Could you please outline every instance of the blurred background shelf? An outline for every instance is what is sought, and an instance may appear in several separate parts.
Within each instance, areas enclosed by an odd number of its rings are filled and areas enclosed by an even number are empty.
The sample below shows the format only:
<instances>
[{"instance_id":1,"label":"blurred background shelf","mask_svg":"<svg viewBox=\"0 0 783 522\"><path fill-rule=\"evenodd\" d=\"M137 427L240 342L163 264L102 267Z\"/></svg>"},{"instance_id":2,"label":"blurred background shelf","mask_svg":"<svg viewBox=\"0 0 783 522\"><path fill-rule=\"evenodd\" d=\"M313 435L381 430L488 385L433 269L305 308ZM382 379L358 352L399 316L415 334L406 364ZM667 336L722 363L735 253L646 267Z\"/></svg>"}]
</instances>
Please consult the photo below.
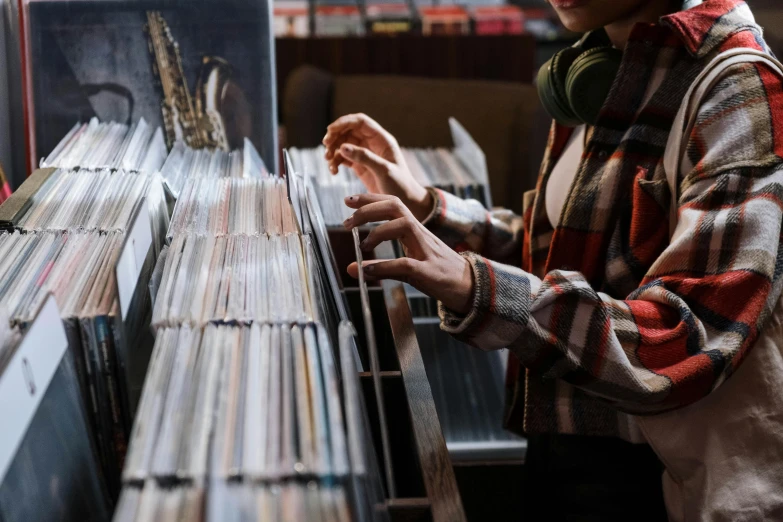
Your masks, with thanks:
<instances>
[{"instance_id":1,"label":"blurred background shelf","mask_svg":"<svg viewBox=\"0 0 783 522\"><path fill-rule=\"evenodd\" d=\"M352 74L395 75L437 78L488 80L528 83L532 81L536 41L532 35L499 35L495 36L461 35L428 36L413 34L405 34L392 37L379 35L336 37L276 38L278 85L281 93L290 74L295 68L305 64L315 66L335 75Z\"/></svg>"}]
</instances>

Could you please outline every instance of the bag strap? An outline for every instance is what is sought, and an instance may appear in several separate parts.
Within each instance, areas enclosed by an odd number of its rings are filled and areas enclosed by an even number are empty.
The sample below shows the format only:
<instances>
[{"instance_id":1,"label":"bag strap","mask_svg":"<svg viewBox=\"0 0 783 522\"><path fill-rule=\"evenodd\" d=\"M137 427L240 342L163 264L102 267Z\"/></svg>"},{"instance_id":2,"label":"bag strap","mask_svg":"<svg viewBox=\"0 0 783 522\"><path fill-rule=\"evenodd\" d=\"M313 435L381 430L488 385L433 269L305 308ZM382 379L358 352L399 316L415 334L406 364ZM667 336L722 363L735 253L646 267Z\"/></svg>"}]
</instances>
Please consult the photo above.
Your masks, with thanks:
<instances>
[{"instance_id":1,"label":"bag strap","mask_svg":"<svg viewBox=\"0 0 783 522\"><path fill-rule=\"evenodd\" d=\"M688 140L696 123L698 111L706 97L728 68L741 63L762 63L767 65L783 79L783 64L769 54L750 48L737 48L723 52L713 59L694 81L687 92L676 116L668 140L665 151L663 164L671 194L669 228L670 240L673 240L678 220L679 182L679 171L686 149Z\"/></svg>"}]
</instances>

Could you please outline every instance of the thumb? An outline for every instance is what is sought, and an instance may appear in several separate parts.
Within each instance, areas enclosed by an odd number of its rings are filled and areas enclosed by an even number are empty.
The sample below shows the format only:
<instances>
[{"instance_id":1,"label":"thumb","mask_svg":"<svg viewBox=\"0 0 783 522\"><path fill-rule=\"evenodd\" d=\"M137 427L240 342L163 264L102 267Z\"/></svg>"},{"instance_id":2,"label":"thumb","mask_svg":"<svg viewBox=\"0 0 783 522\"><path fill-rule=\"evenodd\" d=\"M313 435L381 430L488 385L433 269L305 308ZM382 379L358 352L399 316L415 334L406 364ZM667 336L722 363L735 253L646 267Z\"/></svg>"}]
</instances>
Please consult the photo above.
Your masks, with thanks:
<instances>
[{"instance_id":1,"label":"thumb","mask_svg":"<svg viewBox=\"0 0 783 522\"><path fill-rule=\"evenodd\" d=\"M350 144L343 144L340 149L340 153L344 158L353 163L367 168L377 174L388 175L392 169L392 164L379 156L367 148L357 146Z\"/></svg>"}]
</instances>

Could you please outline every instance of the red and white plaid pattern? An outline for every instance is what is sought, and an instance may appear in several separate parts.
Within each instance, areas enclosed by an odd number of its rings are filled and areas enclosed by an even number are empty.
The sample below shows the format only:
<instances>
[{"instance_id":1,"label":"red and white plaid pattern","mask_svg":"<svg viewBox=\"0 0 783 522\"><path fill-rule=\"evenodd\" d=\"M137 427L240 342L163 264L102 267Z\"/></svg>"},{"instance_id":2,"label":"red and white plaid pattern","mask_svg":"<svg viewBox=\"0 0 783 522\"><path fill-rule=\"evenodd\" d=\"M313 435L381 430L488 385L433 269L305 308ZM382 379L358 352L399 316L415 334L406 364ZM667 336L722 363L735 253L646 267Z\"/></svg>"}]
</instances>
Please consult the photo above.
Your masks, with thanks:
<instances>
[{"instance_id":1,"label":"red and white plaid pattern","mask_svg":"<svg viewBox=\"0 0 783 522\"><path fill-rule=\"evenodd\" d=\"M665 17L657 24L638 24L632 32L619 74L588 144L557 229L552 229L545 210L545 188L572 130L553 125L537 189L525 195L524 218L505 211L487 213L477 201L464 201L435 189L436 207L426 225L472 262L476 284L474 307L466 317L441 307L442 329L485 351L507 347L513 352L509 364L506 424L515 431L575 433L633 438L633 421L625 414L653 414L698 401L730 376L751 348L781 292L783 265L781 222L783 215L783 90L779 77L764 65L741 64L730 69L701 106L681 170L678 236L670 245L668 227L670 195L662 164L669 132L681 101L697 74L721 51L740 46L769 51L747 5L739 0L707 0L699 6Z\"/></svg>"},{"instance_id":2,"label":"red and white plaid pattern","mask_svg":"<svg viewBox=\"0 0 783 522\"><path fill-rule=\"evenodd\" d=\"M5 200L9 198L12 192L10 184L9 184L1 165L0 168L0 204L4 202Z\"/></svg>"}]
</instances>

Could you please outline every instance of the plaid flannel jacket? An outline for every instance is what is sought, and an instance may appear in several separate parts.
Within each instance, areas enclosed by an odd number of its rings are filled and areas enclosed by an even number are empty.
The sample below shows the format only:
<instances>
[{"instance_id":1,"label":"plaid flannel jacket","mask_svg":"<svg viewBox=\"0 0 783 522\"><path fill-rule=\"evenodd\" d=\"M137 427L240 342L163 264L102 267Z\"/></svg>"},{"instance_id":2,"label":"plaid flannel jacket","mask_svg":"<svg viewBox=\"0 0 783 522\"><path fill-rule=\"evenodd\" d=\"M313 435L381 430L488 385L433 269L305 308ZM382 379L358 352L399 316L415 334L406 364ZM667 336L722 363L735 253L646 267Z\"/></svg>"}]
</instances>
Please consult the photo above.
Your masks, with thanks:
<instances>
[{"instance_id":1,"label":"plaid flannel jacket","mask_svg":"<svg viewBox=\"0 0 783 522\"><path fill-rule=\"evenodd\" d=\"M554 124L536 190L525 193L523 218L505 210L488 212L478 203L432 189L437 204L425 224L471 262L476 283L473 310L463 317L441 306L442 329L483 350L511 349L507 379L506 427L531 433L574 433L639 439L631 414L654 414L695 402L728 379L750 350L781 292L783 265L781 222L783 203L783 91L779 77L764 65L739 64L728 71L700 108L681 170L678 220L688 232L670 245L668 229L670 194L662 164L667 139L678 107L692 81L717 53L738 46L769 51L747 5L740 0L706 0L695 7L662 18L658 24L638 24L632 32L618 76L597 122L556 228L551 228L544 205L547 182L572 130Z\"/></svg>"},{"instance_id":2,"label":"plaid flannel jacket","mask_svg":"<svg viewBox=\"0 0 783 522\"><path fill-rule=\"evenodd\" d=\"M1 165L0 166L0 204L10 197L12 191Z\"/></svg>"}]
</instances>

